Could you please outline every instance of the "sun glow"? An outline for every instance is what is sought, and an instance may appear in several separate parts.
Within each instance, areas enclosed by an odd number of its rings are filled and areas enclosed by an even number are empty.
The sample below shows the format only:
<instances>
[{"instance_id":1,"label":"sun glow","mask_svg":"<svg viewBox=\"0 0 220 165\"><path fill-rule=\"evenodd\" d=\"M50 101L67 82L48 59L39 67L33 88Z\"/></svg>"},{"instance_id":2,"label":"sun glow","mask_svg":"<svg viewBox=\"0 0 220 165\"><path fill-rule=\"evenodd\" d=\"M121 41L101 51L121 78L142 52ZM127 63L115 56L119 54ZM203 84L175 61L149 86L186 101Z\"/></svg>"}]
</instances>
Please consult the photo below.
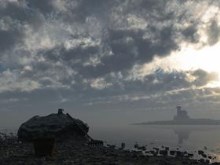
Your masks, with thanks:
<instances>
[{"instance_id":1,"label":"sun glow","mask_svg":"<svg viewBox=\"0 0 220 165\"><path fill-rule=\"evenodd\" d=\"M206 46L202 48L198 48L194 46L188 46L182 45L180 50L174 52L169 56L162 58L156 57L153 61L152 63L148 63L143 65L139 71L139 75L144 76L150 74L156 70L158 68L160 68L167 72L180 71L186 72L195 71L199 69L203 70L210 73L214 73L216 75L214 79L207 84L206 87L220 87L220 78L219 80L220 74L220 43L218 43L212 46Z\"/></svg>"},{"instance_id":2,"label":"sun glow","mask_svg":"<svg viewBox=\"0 0 220 165\"><path fill-rule=\"evenodd\" d=\"M186 70L191 70L202 69L208 72L215 72L219 74L220 76L220 43L210 47L208 47L208 46L198 50L197 49L189 48L184 48L177 54L175 56L173 60L176 60L177 63L181 69Z\"/></svg>"},{"instance_id":3,"label":"sun glow","mask_svg":"<svg viewBox=\"0 0 220 165\"><path fill-rule=\"evenodd\" d=\"M219 80L220 74L220 43L219 43L212 46L207 46L200 49L198 49L191 47L183 47L180 52L176 52L172 55L169 58L170 63L172 63L173 69L175 69L185 71L194 71L200 69L206 71L210 73L214 73L217 75L215 79L215 80L209 82L206 86L209 87L220 87L220 78Z\"/></svg>"}]
</instances>

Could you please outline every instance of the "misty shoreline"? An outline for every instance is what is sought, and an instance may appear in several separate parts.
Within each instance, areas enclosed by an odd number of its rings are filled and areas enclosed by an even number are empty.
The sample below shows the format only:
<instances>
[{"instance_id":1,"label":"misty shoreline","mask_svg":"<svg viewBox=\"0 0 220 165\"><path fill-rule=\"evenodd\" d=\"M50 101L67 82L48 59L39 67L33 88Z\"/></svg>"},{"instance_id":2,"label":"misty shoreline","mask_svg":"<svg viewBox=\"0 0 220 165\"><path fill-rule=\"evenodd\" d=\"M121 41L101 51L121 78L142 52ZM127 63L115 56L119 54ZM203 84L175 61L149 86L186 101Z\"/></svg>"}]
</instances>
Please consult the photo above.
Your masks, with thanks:
<instances>
[{"instance_id":1,"label":"misty shoreline","mask_svg":"<svg viewBox=\"0 0 220 165\"><path fill-rule=\"evenodd\" d=\"M31 164L36 165L40 164L44 165L48 164L55 165L78 165L82 164L89 165L99 165L118 165L131 164L140 165L144 164L149 165L165 164L170 165L186 165L190 164L205 165L211 164L216 165L220 163L211 163L215 159L210 157L199 159L193 159L191 154L186 151L171 151L167 146L162 149L156 148L153 150L148 150L148 148L143 146L135 146L136 149L130 150L125 149L112 145L106 145L102 146L85 144L84 142L72 140L68 140L56 143L54 152L52 156L38 157L35 156L33 148L33 144L29 143L21 143L17 141L17 137L12 134L8 135L2 133L1 136L0 161L1 165L15 165L20 164L29 165ZM203 154L205 154L204 151L199 151ZM3 140L3 134L6 137ZM169 154L174 154L173 156Z\"/></svg>"},{"instance_id":2,"label":"misty shoreline","mask_svg":"<svg viewBox=\"0 0 220 165\"><path fill-rule=\"evenodd\" d=\"M104 143L103 139L97 140L88 134L89 126L82 121L71 117L68 113L64 114L62 109L58 109L58 113L53 113L46 116L35 116L22 124L19 128L16 135L12 133L0 133L0 141L1 145L0 156L1 154L0 161L1 165L18 165L16 164L28 165L32 164L41 165L84 165L124 165L128 164L133 165L143 165L141 164L150 165L188 165L192 164L203 165L215 165L219 163L212 163L217 161L216 156L211 155L202 150L198 150L193 153L186 150L182 150L178 148L174 149L164 144L160 147L155 146L151 148L146 144L139 145L137 141L132 148L128 149L125 142L122 141L120 146ZM106 127L105 131L110 132ZM196 154L200 155L197 159Z\"/></svg>"}]
</instances>

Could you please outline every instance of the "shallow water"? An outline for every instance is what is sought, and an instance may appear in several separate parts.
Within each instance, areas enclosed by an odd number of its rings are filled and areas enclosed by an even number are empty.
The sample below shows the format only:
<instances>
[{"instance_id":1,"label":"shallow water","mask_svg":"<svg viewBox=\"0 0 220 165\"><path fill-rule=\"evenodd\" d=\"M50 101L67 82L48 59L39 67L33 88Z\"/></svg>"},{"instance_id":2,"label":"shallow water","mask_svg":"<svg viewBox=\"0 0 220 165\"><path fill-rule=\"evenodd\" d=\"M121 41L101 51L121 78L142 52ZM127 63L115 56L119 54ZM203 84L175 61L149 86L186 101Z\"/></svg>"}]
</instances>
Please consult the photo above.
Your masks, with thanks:
<instances>
[{"instance_id":1,"label":"shallow water","mask_svg":"<svg viewBox=\"0 0 220 165\"><path fill-rule=\"evenodd\" d=\"M196 154L198 150L204 150L206 153L211 154L216 156L217 161L220 161L220 126L192 126L188 125L186 126L174 125L170 126L166 126L138 125L126 125L128 126L108 127L95 127L90 130L90 135L95 138L104 140L105 142L119 146L120 146L121 142L125 142L128 149L129 148L133 148L134 144L138 143L140 145L147 145L148 150L154 147L168 146L173 149L178 149L184 151L186 150Z\"/></svg>"},{"instance_id":2,"label":"shallow water","mask_svg":"<svg viewBox=\"0 0 220 165\"><path fill-rule=\"evenodd\" d=\"M206 125L197 126L193 125L193 126L188 125L184 126L178 125L167 126L159 125L156 126L152 125L130 125L108 126L94 126L90 127L89 134L92 138L102 140L106 143L115 145L119 147L123 141L126 143L126 149L133 149L136 143L142 146L146 146L148 151L155 147L160 147L164 146L169 147L174 150L188 151L191 153L195 154L195 158L200 158L196 154L198 150L202 150L211 155L216 157L216 161L220 161L220 126L214 126ZM12 132L16 135L17 130L8 128L9 129L0 129L1 132L9 133Z\"/></svg>"}]
</instances>

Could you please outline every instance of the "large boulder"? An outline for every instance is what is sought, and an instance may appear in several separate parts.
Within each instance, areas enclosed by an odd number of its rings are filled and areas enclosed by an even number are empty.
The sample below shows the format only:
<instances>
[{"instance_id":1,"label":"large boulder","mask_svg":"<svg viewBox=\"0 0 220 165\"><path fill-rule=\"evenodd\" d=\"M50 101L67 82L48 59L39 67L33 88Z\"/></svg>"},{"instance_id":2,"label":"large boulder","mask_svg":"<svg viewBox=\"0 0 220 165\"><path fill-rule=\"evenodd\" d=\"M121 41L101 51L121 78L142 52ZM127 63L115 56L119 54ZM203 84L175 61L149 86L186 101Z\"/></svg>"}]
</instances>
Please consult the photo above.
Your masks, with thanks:
<instances>
[{"instance_id":1,"label":"large boulder","mask_svg":"<svg viewBox=\"0 0 220 165\"><path fill-rule=\"evenodd\" d=\"M89 128L87 124L82 121L78 119L72 118L68 113L64 114L62 109L58 109L58 113L40 117L41 116L35 116L30 119L21 125L19 129L17 134L18 136L18 140L25 142L31 142L37 139L42 138L53 138L57 140L61 140L69 138L71 138L83 140L89 140L88 132Z\"/></svg>"}]
</instances>

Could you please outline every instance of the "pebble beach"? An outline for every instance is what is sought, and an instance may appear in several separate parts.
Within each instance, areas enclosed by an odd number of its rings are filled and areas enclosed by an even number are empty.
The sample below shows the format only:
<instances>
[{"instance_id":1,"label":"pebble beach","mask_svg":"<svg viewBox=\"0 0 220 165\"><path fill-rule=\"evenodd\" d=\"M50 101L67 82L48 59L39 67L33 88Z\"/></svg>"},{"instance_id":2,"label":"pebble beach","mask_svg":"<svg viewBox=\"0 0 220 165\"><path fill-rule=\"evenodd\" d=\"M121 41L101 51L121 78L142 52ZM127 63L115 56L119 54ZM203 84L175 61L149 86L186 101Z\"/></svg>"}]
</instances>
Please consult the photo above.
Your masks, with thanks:
<instances>
[{"instance_id":1,"label":"pebble beach","mask_svg":"<svg viewBox=\"0 0 220 165\"><path fill-rule=\"evenodd\" d=\"M16 136L8 136L4 135L6 136L1 138L0 157L0 164L3 165L209 165L207 164L216 165L220 165L220 163L212 162L212 158L208 159L199 159L197 160L192 158L191 155L186 152L181 152L171 151L167 148L166 152L158 151L156 155L154 150L150 151L146 148L138 150L127 150L117 147L110 145L91 145L82 141L72 140L71 139L66 141L56 142L54 147L53 154L49 156L44 156L40 157L35 155L34 147L32 143L24 143L18 142ZM152 153L150 155L144 153ZM173 156L170 155L171 152Z\"/></svg>"}]
</instances>

